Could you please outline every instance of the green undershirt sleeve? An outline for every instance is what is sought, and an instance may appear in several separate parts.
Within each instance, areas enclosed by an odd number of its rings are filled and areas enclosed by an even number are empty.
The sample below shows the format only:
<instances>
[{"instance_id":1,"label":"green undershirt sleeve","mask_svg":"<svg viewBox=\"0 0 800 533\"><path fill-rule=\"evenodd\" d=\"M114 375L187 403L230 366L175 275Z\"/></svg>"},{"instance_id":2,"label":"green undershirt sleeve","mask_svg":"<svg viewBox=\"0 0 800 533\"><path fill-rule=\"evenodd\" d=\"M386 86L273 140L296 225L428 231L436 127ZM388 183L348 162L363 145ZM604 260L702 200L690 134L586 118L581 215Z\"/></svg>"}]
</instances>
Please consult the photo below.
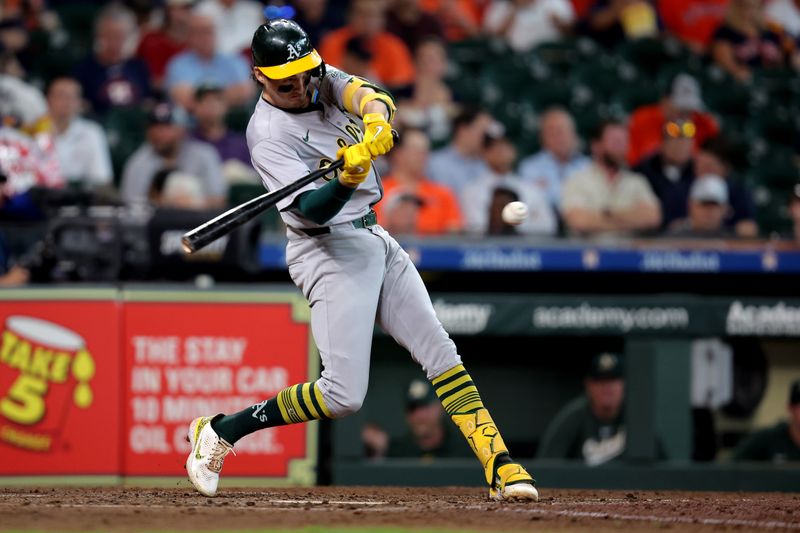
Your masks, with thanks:
<instances>
[{"instance_id":1,"label":"green undershirt sleeve","mask_svg":"<svg viewBox=\"0 0 800 533\"><path fill-rule=\"evenodd\" d=\"M304 217L316 223L321 225L328 221L336 215L350 199L356 190L340 183L338 179L334 179L315 190L305 192L298 196L294 203Z\"/></svg>"}]
</instances>

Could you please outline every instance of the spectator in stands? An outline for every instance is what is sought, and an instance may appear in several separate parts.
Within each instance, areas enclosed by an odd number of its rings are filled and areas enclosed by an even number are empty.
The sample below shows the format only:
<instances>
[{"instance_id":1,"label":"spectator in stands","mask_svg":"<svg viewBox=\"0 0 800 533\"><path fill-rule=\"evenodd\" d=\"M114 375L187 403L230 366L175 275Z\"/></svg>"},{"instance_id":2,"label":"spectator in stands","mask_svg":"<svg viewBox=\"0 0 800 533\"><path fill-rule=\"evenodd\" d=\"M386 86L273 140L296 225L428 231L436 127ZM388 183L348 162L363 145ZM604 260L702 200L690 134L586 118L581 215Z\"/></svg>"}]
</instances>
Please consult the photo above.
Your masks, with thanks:
<instances>
[{"instance_id":1,"label":"spectator in stands","mask_svg":"<svg viewBox=\"0 0 800 533\"><path fill-rule=\"evenodd\" d=\"M473 179L487 172L486 164L482 157L482 146L484 138L490 127L495 127L496 124L488 113L476 108L464 108L453 121L453 138L449 146L433 152L428 165L427 173L430 178L436 182L449 187L458 195L462 188Z\"/></svg>"},{"instance_id":2,"label":"spectator in stands","mask_svg":"<svg viewBox=\"0 0 800 533\"><path fill-rule=\"evenodd\" d=\"M670 121L664 125L660 150L633 169L647 178L652 189L661 203L662 215L662 227L666 228L672 222L686 216L686 204L689 188L695 177L695 170L692 154L696 127L692 121Z\"/></svg>"},{"instance_id":3,"label":"spectator in stands","mask_svg":"<svg viewBox=\"0 0 800 533\"><path fill-rule=\"evenodd\" d=\"M769 428L758 431L747 438L737 446L733 456L733 461L769 461L775 463L795 462L800 460L800 380L796 380L791 384L787 407L789 417L787 421L783 421Z\"/></svg>"},{"instance_id":4,"label":"spectator in stands","mask_svg":"<svg viewBox=\"0 0 800 533\"><path fill-rule=\"evenodd\" d=\"M341 69L349 74L370 79L375 79L376 75L371 69L373 54L367 47L365 40L358 36L354 36L345 42L345 50L341 65Z\"/></svg>"},{"instance_id":5,"label":"spectator in stands","mask_svg":"<svg viewBox=\"0 0 800 533\"><path fill-rule=\"evenodd\" d=\"M788 238L795 241L796 244L800 245L800 182L793 187L789 202L789 213L792 223L792 228Z\"/></svg>"},{"instance_id":6,"label":"spectator in stands","mask_svg":"<svg viewBox=\"0 0 800 533\"><path fill-rule=\"evenodd\" d=\"M147 33L142 38L137 51L137 56L146 63L153 85L160 88L162 84L168 62L175 56L186 49L189 32L189 21L193 0L166 0L165 5L163 26Z\"/></svg>"},{"instance_id":7,"label":"spectator in stands","mask_svg":"<svg viewBox=\"0 0 800 533\"><path fill-rule=\"evenodd\" d=\"M559 107L555 107L544 112L540 119L540 139L542 148L539 152L523 159L520 163L520 175L524 181L539 188L546 196L551 205L556 208L560 205L562 184L566 177L589 164L590 159L579 152L579 139L576 132L574 120L566 109Z\"/></svg>"},{"instance_id":8,"label":"spectator in stands","mask_svg":"<svg viewBox=\"0 0 800 533\"><path fill-rule=\"evenodd\" d=\"M63 77L54 79L50 84L47 91L48 113L55 145L56 153L63 176L71 183L79 183L87 189L112 185L113 175L109 147L105 132L98 124L80 117L81 103L81 87L74 78Z\"/></svg>"},{"instance_id":9,"label":"spectator in stands","mask_svg":"<svg viewBox=\"0 0 800 533\"><path fill-rule=\"evenodd\" d=\"M675 223L669 232L671 236L706 238L722 238L732 236L729 230L724 227L725 214L729 210L727 185L724 179L712 174L700 176L692 184L689 192L688 209L688 217Z\"/></svg>"},{"instance_id":10,"label":"spectator in stands","mask_svg":"<svg viewBox=\"0 0 800 533\"><path fill-rule=\"evenodd\" d=\"M670 0L658 2L658 11L666 30L679 39L696 54L705 55L711 43L713 33L724 20L728 5L731 0Z\"/></svg>"},{"instance_id":11,"label":"spectator in stands","mask_svg":"<svg viewBox=\"0 0 800 533\"><path fill-rule=\"evenodd\" d=\"M665 124L671 121L689 120L695 125L694 142L695 151L705 141L719 132L719 126L711 114L705 112L699 83L692 77L682 72L673 79L668 91L657 104L647 105L637 108L631 116L630 125L630 137L631 141L627 160L632 167L657 151L661 143Z\"/></svg>"},{"instance_id":12,"label":"spectator in stands","mask_svg":"<svg viewBox=\"0 0 800 533\"><path fill-rule=\"evenodd\" d=\"M490 3L486 0L421 0L422 8L427 12L432 14L442 23L446 40L451 41L458 41L479 36L481 28L484 8Z\"/></svg>"},{"instance_id":13,"label":"spectator in stands","mask_svg":"<svg viewBox=\"0 0 800 533\"><path fill-rule=\"evenodd\" d=\"M412 53L416 51L419 44L432 39L444 40L444 32L441 24L435 16L424 11L421 6L421 0L390 0L390 6L387 21L387 29L403 41Z\"/></svg>"},{"instance_id":14,"label":"spectator in stands","mask_svg":"<svg viewBox=\"0 0 800 533\"><path fill-rule=\"evenodd\" d=\"M151 96L151 84L147 66L140 59L133 57L138 41L138 33L135 16L132 12L118 4L110 4L101 11L96 20L93 53L75 67L74 76L80 83L84 96L90 103L93 111L101 116L111 108L119 106L138 106Z\"/></svg>"},{"instance_id":15,"label":"spectator in stands","mask_svg":"<svg viewBox=\"0 0 800 533\"><path fill-rule=\"evenodd\" d=\"M575 19L574 11L569 0L495 0L489 7L484 18L484 28L491 35L503 38L508 44L511 49L517 52L525 52L530 50L540 43L558 41L564 36L570 33Z\"/></svg>"},{"instance_id":16,"label":"spectator in stands","mask_svg":"<svg viewBox=\"0 0 800 533\"><path fill-rule=\"evenodd\" d=\"M793 50L793 42L785 37L781 28L768 25L764 16L762 0L730 0L725 23L718 28L713 35L711 53L714 60L719 66L739 82L749 83L752 77L754 68L781 67L787 65Z\"/></svg>"},{"instance_id":17,"label":"spectator in stands","mask_svg":"<svg viewBox=\"0 0 800 533\"><path fill-rule=\"evenodd\" d=\"M626 449L626 431L624 406L625 383L623 377L622 361L619 355L611 353L602 353L593 357L589 370L584 380L585 394L575 399L562 408L554 418L545 431L537 454L538 458L555 459L572 459L581 460L589 466L596 466L623 457Z\"/></svg>"},{"instance_id":18,"label":"spectator in stands","mask_svg":"<svg viewBox=\"0 0 800 533\"><path fill-rule=\"evenodd\" d=\"M653 0L596 0L585 19L578 24L578 31L590 37L606 48L612 48L626 41L649 37L657 37L659 32L659 19Z\"/></svg>"},{"instance_id":19,"label":"spectator in stands","mask_svg":"<svg viewBox=\"0 0 800 533\"><path fill-rule=\"evenodd\" d=\"M428 459L450 457L470 457L470 447L465 446L460 435L446 419L442 406L429 382L422 379L414 379L408 386L405 401L405 419L408 430L401 437L389 439L387 450L386 439L380 433L372 432L362 432L369 457L380 457L382 452L391 457L398 457Z\"/></svg>"},{"instance_id":20,"label":"spectator in stands","mask_svg":"<svg viewBox=\"0 0 800 533\"><path fill-rule=\"evenodd\" d=\"M784 31L796 39L800 37L800 0L771 0L766 6L765 14L767 19L771 24L781 26Z\"/></svg>"},{"instance_id":21,"label":"spectator in stands","mask_svg":"<svg viewBox=\"0 0 800 533\"><path fill-rule=\"evenodd\" d=\"M441 235L460 231L463 225L461 212L456 197L448 187L428 180L424 175L429 155L429 142L422 130L408 129L403 132L398 144L391 153L391 174L383 181L384 193L383 200L375 206L380 221L389 231L422 235Z\"/></svg>"},{"instance_id":22,"label":"spectator in stands","mask_svg":"<svg viewBox=\"0 0 800 533\"><path fill-rule=\"evenodd\" d=\"M196 87L203 84L214 84L223 88L226 102L231 106L243 105L249 102L255 93L254 86L250 78L250 70L248 64L241 56L218 53L215 48L216 38L214 22L209 16L199 12L193 12L189 20L189 29L188 50L177 55L167 65L165 87L173 101L185 109L191 108Z\"/></svg>"},{"instance_id":23,"label":"spectator in stands","mask_svg":"<svg viewBox=\"0 0 800 533\"><path fill-rule=\"evenodd\" d=\"M724 137L718 136L705 141L695 159L695 167L696 175L714 174L722 177L727 181L729 207L725 217L724 225L739 237L756 237L758 233L758 227L755 220L756 209L752 191L734 177L735 169L746 166L744 155L741 150Z\"/></svg>"},{"instance_id":24,"label":"spectator in stands","mask_svg":"<svg viewBox=\"0 0 800 533\"><path fill-rule=\"evenodd\" d=\"M661 220L661 211L658 201L644 176L625 169L625 155L628 150L628 135L626 126L619 122L609 121L600 125L592 137L591 144L592 163L567 177L562 189L561 214L570 232L579 234L614 233L621 234L649 230L659 227Z\"/></svg>"},{"instance_id":25,"label":"spectator in stands","mask_svg":"<svg viewBox=\"0 0 800 533\"><path fill-rule=\"evenodd\" d=\"M204 207L210 208L221 207L225 205L227 186L223 178L219 157L213 147L205 143L187 138L180 112L166 103L158 103L150 113L147 131L147 141L133 154L124 167L121 186L122 197L127 203L146 202L155 176L158 171L166 168L178 170L193 176L201 183L205 201Z\"/></svg>"},{"instance_id":26,"label":"spectator in stands","mask_svg":"<svg viewBox=\"0 0 800 533\"><path fill-rule=\"evenodd\" d=\"M265 21L262 4L253 0L201 0L196 9L213 21L215 27L216 43L216 53L223 55L240 55L244 50L249 54L254 29Z\"/></svg>"},{"instance_id":27,"label":"spectator in stands","mask_svg":"<svg viewBox=\"0 0 800 533\"><path fill-rule=\"evenodd\" d=\"M457 113L451 90L444 81L447 68L447 53L444 43L436 38L429 38L420 42L415 53L415 62L417 75L409 99L401 101L396 119L403 125L424 129L433 143L441 143L449 137L451 119Z\"/></svg>"},{"instance_id":28,"label":"spectator in stands","mask_svg":"<svg viewBox=\"0 0 800 533\"><path fill-rule=\"evenodd\" d=\"M294 20L306 31L313 46L318 49L322 36L345 25L346 0L295 0L294 4L297 10Z\"/></svg>"},{"instance_id":29,"label":"spectator in stands","mask_svg":"<svg viewBox=\"0 0 800 533\"><path fill-rule=\"evenodd\" d=\"M208 143L214 147L223 163L232 160L236 160L246 165L252 165L244 134L234 132L229 130L225 122L228 106L224 98L222 88L215 85L202 85L195 90L193 112L196 126L192 132L192 138Z\"/></svg>"},{"instance_id":30,"label":"spectator in stands","mask_svg":"<svg viewBox=\"0 0 800 533\"><path fill-rule=\"evenodd\" d=\"M460 193L461 204L465 216L467 232L478 234L525 234L554 235L557 229L557 221L543 191L533 185L523 182L513 169L517 154L516 147L503 135L487 135L484 144L484 157L488 167L488 173L484 174L467 184ZM500 203L503 196L515 196L511 201L523 201L528 207L530 216L519 226L512 226L503 222L501 215L503 207L510 202ZM502 189L501 199L495 193L497 189Z\"/></svg>"},{"instance_id":31,"label":"spectator in stands","mask_svg":"<svg viewBox=\"0 0 800 533\"><path fill-rule=\"evenodd\" d=\"M353 0L350 7L347 26L331 32L322 39L320 52L325 62L341 67L348 40L354 37L360 37L365 41L365 46L373 55L371 66L377 77L377 81L394 90L408 88L413 83L415 72L410 52L402 40L385 30L386 20L386 3L382 0Z\"/></svg>"},{"instance_id":32,"label":"spectator in stands","mask_svg":"<svg viewBox=\"0 0 800 533\"><path fill-rule=\"evenodd\" d=\"M45 216L32 193L33 188L50 189L61 189L65 183L58 164L53 143L48 140L49 136L38 135L34 137L25 132L31 125L23 122L20 118L24 113L9 112L10 105L6 102L0 115L0 180L0 220L21 221L40 220Z\"/></svg>"}]
</instances>

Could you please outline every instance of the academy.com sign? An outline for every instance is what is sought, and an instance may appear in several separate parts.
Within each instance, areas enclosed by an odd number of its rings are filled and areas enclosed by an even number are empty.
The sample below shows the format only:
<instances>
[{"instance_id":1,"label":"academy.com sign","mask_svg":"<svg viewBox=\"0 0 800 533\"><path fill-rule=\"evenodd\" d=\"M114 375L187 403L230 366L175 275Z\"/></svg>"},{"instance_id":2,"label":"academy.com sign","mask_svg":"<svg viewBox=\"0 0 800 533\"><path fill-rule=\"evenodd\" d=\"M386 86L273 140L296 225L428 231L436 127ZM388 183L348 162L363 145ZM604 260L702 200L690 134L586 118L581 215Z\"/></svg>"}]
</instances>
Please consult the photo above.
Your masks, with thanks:
<instances>
[{"instance_id":1,"label":"academy.com sign","mask_svg":"<svg viewBox=\"0 0 800 533\"><path fill-rule=\"evenodd\" d=\"M578 305L541 307L534 308L532 320L534 327L538 329L561 330L581 329L586 330L612 330L625 333L636 330L680 330L687 329L689 325L689 311L683 307L627 307L596 305L591 305L587 301Z\"/></svg>"},{"instance_id":2,"label":"academy.com sign","mask_svg":"<svg viewBox=\"0 0 800 533\"><path fill-rule=\"evenodd\" d=\"M779 302L773 305L746 305L739 301L733 301L728 311L726 321L726 330L729 335L783 336L795 336L800 335L800 308L787 305L783 302Z\"/></svg>"}]
</instances>

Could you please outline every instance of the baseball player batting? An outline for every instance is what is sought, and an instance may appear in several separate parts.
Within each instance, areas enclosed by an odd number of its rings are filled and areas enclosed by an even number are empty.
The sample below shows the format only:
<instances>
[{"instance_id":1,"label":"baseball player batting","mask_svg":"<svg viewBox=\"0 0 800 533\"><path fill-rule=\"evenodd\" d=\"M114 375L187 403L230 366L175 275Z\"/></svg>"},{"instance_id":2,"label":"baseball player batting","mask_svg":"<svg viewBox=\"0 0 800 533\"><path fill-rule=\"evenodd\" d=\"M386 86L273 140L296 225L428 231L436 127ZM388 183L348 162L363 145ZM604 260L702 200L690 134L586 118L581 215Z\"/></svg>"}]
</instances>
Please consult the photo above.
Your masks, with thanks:
<instances>
[{"instance_id":1,"label":"baseball player batting","mask_svg":"<svg viewBox=\"0 0 800 533\"><path fill-rule=\"evenodd\" d=\"M191 421L188 434L192 449L186 464L189 478L201 494L215 496L223 461L239 439L260 429L318 419L342 418L359 410L367 392L373 326L376 322L411 354L424 370L442 404L483 466L491 500L539 500L534 479L511 457L453 343L436 316L425 286L408 255L377 222L371 207L382 199L382 182L371 161L393 148L391 124L396 108L391 94L363 79L326 66L299 25L287 19L274 19L256 29L252 42L253 74L263 90L247 129L247 140L253 165L270 191L342 158L343 168L307 185L276 204L287 227L286 258L290 276L311 305L311 328L324 368L318 381L291 386L274 397L235 413L201 417Z\"/></svg>"}]
</instances>

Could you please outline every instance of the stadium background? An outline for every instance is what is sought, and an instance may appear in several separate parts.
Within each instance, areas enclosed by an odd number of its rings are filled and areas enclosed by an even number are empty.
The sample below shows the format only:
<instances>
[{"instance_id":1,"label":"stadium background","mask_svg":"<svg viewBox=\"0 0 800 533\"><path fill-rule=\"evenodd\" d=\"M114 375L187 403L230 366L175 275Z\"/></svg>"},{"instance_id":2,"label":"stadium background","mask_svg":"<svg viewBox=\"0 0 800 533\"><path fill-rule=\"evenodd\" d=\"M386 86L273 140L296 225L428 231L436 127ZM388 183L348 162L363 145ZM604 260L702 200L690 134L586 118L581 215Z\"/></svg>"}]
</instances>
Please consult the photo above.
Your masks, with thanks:
<instances>
[{"instance_id":1,"label":"stadium background","mask_svg":"<svg viewBox=\"0 0 800 533\"><path fill-rule=\"evenodd\" d=\"M585 153L592 130L607 118L625 119L639 106L659 102L677 73L689 73L700 83L704 103L741 154L732 178L752 190L759 232L755 239L676 239L654 234L608 238L574 238L562 224L557 236L409 235L401 239L417 260L435 302L513 448L549 487L797 490L799 475L784 465L731 465L730 450L745 434L783 419L789 383L800 376L797 356L800 304L796 280L800 264L789 208L799 177L797 158L800 80L788 61L786 68L754 69L751 83L737 83L707 56L695 54L662 23L658 34L605 47L580 33L515 53L501 38L462 35L446 26L447 76L457 106L480 106L502 124L523 158L539 150L540 114L557 104L573 114ZM26 264L34 283L0 292L4 331L22 337L27 330L7 318L24 314L63 326L82 335L94 360L90 378L73 369L57 421L51 411L35 431L16 433L0 444L14 461L6 463L3 482L20 483L29 475L74 474L116 484L122 475L156 483L181 474L172 433L184 422L151 410L147 371L160 366L166 388L169 365L236 365L238 359L198 361L171 359L169 348L139 349L136 339L177 339L182 346L197 337L248 338L247 364L300 376L318 371L307 329L264 331L258 317L275 315L279 325L303 325L304 314L285 272L280 225L273 212L199 261L189 261L164 246L164 234L190 228L209 214L163 211L143 221L136 211L74 183L65 189L42 192L42 218L2 221L5 268ZM456 459L367 461L360 443L363 424L378 421L391 436L403 432L403 397L408 380L421 375L401 349L376 331L371 389L362 412L349 419L281 436L279 446L269 440L253 445L254 460L228 464L235 482L272 483L288 475L291 483L480 484L473 463ZM533 460L545 426L562 405L579 393L589 359L601 350L625 353L631 462L599 471L576 463ZM29 37L17 56L27 82L43 91L51 78L68 74L92 49L93 23L104 2L52 2L35 5L22 24ZM693 462L697 441L690 400L692 342L717 336L733 349L733 397L712 409L715 455ZM151 98L133 105L114 106L102 115L86 108L86 115L100 123L108 137L116 187L126 161L144 140ZM70 455L88 440L79 418L92 410L78 390L88 382L96 398L110 393L108 411L91 414L105 419L116 444L64 471L62 462L31 451L36 434L52 436L53 453ZM262 191L258 184L231 184L226 202L232 206ZM160 8L157 2L128 2L142 25ZM226 120L234 131L245 127L250 106L232 109ZM3 393L25 372L4 359ZM257 454L280 455L284 470L266 471ZM272 390L281 380L267 371L261 387L251 384L251 394ZM188 378L174 389L189 398L199 396ZM344 24L346 3L330 1L329 6ZM57 30L43 24L45 12L58 17ZM578 21L593 2L575 2ZM656 460L656 441L666 446L667 459ZM480 11L488 2L460 2ZM223 378L216 398L230 393ZM85 324L73 315L86 306ZM629 325L620 315L643 317ZM4 13L13 12L16 2L5 2ZM32 343L48 344L33 333ZM276 359L258 360L265 351Z\"/></svg>"}]
</instances>

